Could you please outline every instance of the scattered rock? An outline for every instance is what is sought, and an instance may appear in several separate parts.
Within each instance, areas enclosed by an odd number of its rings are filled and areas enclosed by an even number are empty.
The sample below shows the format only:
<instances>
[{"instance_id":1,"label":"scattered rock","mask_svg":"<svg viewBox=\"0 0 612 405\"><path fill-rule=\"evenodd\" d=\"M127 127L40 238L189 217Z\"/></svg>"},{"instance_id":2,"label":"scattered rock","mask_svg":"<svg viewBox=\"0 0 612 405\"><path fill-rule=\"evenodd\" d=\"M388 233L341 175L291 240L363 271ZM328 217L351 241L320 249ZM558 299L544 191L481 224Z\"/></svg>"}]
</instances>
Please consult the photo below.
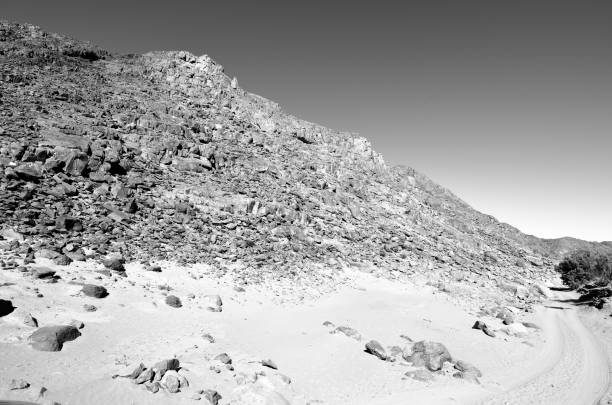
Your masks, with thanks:
<instances>
[{"instance_id":1,"label":"scattered rock","mask_svg":"<svg viewBox=\"0 0 612 405\"><path fill-rule=\"evenodd\" d=\"M86 312L93 312L97 311L97 307L93 305L89 304L85 304L84 303L83 308Z\"/></svg>"}]
</instances>

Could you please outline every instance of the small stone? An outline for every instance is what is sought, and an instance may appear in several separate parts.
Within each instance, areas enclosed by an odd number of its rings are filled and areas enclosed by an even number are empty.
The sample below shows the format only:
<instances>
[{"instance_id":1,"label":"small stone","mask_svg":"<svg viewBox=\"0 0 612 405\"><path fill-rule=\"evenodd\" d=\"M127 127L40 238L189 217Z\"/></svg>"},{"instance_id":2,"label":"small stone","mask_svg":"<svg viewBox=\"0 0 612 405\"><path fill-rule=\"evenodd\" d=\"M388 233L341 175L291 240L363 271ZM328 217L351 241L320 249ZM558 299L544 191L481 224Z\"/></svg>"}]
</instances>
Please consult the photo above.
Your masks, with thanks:
<instances>
[{"instance_id":1,"label":"small stone","mask_svg":"<svg viewBox=\"0 0 612 405\"><path fill-rule=\"evenodd\" d=\"M215 343L215 340L213 336L207 333L203 335L202 334L202 338L210 343Z\"/></svg>"},{"instance_id":2,"label":"small stone","mask_svg":"<svg viewBox=\"0 0 612 405\"><path fill-rule=\"evenodd\" d=\"M180 299L177 297L173 295L168 295L165 300L165 301L167 305L176 308L178 308L182 307L182 303Z\"/></svg>"},{"instance_id":3,"label":"small stone","mask_svg":"<svg viewBox=\"0 0 612 405\"><path fill-rule=\"evenodd\" d=\"M153 272L162 272L162 270L161 266L156 265L152 265L147 268L146 271Z\"/></svg>"},{"instance_id":4,"label":"small stone","mask_svg":"<svg viewBox=\"0 0 612 405\"><path fill-rule=\"evenodd\" d=\"M97 307L93 305L89 304L84 304L83 307L86 312L93 312L97 311Z\"/></svg>"}]
</instances>

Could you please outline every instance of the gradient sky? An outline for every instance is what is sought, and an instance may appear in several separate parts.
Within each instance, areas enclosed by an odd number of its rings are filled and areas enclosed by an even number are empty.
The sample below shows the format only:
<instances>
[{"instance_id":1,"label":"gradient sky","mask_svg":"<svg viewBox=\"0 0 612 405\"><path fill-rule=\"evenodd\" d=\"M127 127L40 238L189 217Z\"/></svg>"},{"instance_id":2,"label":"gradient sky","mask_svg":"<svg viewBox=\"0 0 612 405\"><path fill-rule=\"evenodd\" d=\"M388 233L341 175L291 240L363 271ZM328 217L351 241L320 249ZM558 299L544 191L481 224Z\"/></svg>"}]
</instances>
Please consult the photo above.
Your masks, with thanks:
<instances>
[{"instance_id":1,"label":"gradient sky","mask_svg":"<svg viewBox=\"0 0 612 405\"><path fill-rule=\"evenodd\" d=\"M608 1L409 1L401 2L369 1L153 1L61 1L0 0L0 19L37 24L45 29L89 40L110 50L123 53L140 53L152 50L188 50L198 55L206 53L225 67L228 75L236 75L242 88L278 102L291 114L338 129L354 131L370 139L388 163L410 165L449 189L476 208L539 237L573 236L589 240L612 240L612 3Z\"/></svg>"}]
</instances>

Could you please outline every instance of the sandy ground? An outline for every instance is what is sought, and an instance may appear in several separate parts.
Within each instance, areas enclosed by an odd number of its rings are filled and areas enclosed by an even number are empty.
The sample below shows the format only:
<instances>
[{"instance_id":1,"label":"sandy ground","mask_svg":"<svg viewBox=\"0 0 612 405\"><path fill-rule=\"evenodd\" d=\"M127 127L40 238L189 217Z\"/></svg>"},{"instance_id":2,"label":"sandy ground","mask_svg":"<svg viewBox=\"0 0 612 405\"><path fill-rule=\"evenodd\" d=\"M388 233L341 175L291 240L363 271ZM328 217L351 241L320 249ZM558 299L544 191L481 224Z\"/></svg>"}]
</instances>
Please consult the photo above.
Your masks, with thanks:
<instances>
[{"instance_id":1,"label":"sandy ground","mask_svg":"<svg viewBox=\"0 0 612 405\"><path fill-rule=\"evenodd\" d=\"M566 304L551 303L531 314L519 314L519 320L537 323L543 330L530 329L526 336L509 336L499 331L494 339L471 327L476 319L483 319L494 328L502 327L500 320L480 316L453 303L447 295L426 286L382 280L365 273L347 271L345 286L315 298L296 299L296 295L316 297L316 292L305 289L298 294L284 294L278 286L245 286L245 292L236 291L231 280L207 278L204 269L186 269L164 263L162 273L147 272L138 266L128 266L128 277L113 279L93 272L91 263L58 268L62 281L50 283L13 272L0 272L0 298L11 299L18 310L0 320L0 399L54 400L64 404L168 404L199 403L193 399L199 389L215 389L224 397L219 404L244 403L246 391L258 393L250 403L271 404L395 405L410 404L592 404L605 394L609 384L609 362L603 346L582 324L575 309ZM386 346L407 344L402 335L418 340L443 342L455 359L462 359L475 365L484 373L479 384L438 374L433 382L421 382L403 376L412 367L403 361L385 362L364 352L364 342L374 338ZM174 395L163 391L153 394L125 379L111 379L111 375L129 371L141 362L148 365L176 355L191 386ZM36 351L27 345L27 337L35 330L19 320L24 311L33 314L41 325L61 324L77 318L85 324L81 336L54 353ZM102 300L83 296L78 283L89 282L106 286L111 294ZM352 327L362 333L362 342L340 334L331 334L324 321ZM205 294L219 294L223 299L223 312L208 312L203 303ZM29 389L9 391L5 389L12 378L21 378L32 384ZM171 308L163 302L168 289L183 300L183 308ZM228 370L212 358L225 351L233 360L234 370ZM273 359L278 371L260 365L262 359ZM97 312L85 312L82 304L97 305ZM201 335L209 333L217 340L210 344ZM44 386L47 392L39 399L39 390Z\"/></svg>"}]
</instances>

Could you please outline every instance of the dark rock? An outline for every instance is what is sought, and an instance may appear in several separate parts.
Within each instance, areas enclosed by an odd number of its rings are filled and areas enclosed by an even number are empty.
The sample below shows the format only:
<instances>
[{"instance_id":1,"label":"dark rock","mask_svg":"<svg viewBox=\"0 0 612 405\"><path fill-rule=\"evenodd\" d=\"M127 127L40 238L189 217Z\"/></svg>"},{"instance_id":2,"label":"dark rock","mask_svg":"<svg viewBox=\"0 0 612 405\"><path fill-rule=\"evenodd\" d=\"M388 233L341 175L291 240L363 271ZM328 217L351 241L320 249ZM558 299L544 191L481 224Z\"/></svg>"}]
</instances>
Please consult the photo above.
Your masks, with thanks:
<instances>
[{"instance_id":1,"label":"dark rock","mask_svg":"<svg viewBox=\"0 0 612 405\"><path fill-rule=\"evenodd\" d=\"M152 265L147 268L146 271L155 272L161 272L162 270L161 266L156 265Z\"/></svg>"},{"instance_id":2,"label":"dark rock","mask_svg":"<svg viewBox=\"0 0 612 405\"><path fill-rule=\"evenodd\" d=\"M170 306L175 308L179 308L182 307L182 303L180 299L177 297L173 295L168 295L165 300L166 304Z\"/></svg>"},{"instance_id":3,"label":"dark rock","mask_svg":"<svg viewBox=\"0 0 612 405\"><path fill-rule=\"evenodd\" d=\"M108 292L106 288L102 286L90 284L85 284L82 288L82 293L87 296L97 298L103 298L107 296Z\"/></svg>"},{"instance_id":4,"label":"dark rock","mask_svg":"<svg viewBox=\"0 0 612 405\"><path fill-rule=\"evenodd\" d=\"M29 338L30 345L36 350L45 351L60 351L62 348L65 342L74 340L81 335L81 334L76 327L68 325L55 325L53 326L47 326L37 329Z\"/></svg>"},{"instance_id":5,"label":"dark rock","mask_svg":"<svg viewBox=\"0 0 612 405\"><path fill-rule=\"evenodd\" d=\"M13 312L15 308L14 306L13 308L12 302L9 300L0 299L0 317L5 316Z\"/></svg>"}]
</instances>

